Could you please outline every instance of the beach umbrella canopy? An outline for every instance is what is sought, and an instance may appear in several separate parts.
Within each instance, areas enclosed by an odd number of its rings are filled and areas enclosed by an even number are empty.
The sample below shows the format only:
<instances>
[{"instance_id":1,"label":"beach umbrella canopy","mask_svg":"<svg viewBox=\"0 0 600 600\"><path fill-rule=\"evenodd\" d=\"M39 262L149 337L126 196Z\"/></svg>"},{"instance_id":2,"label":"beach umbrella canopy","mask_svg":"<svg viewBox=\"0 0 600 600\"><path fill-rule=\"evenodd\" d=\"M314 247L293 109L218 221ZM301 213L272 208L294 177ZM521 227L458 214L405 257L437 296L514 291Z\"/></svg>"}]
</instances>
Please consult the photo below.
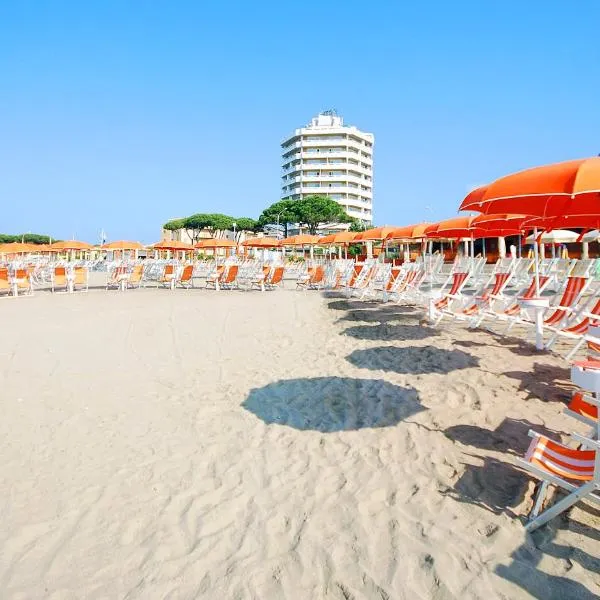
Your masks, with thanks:
<instances>
[{"instance_id":1,"label":"beach umbrella canopy","mask_svg":"<svg viewBox=\"0 0 600 600\"><path fill-rule=\"evenodd\" d=\"M163 240L152 245L152 249L153 248L157 250L182 251L190 251L195 248L190 244L175 240Z\"/></svg>"},{"instance_id":2,"label":"beach umbrella canopy","mask_svg":"<svg viewBox=\"0 0 600 600\"><path fill-rule=\"evenodd\" d=\"M356 241L378 241L385 240L388 236L388 235L398 228L394 226L383 226L367 230L358 233L354 239Z\"/></svg>"},{"instance_id":3,"label":"beach umbrella canopy","mask_svg":"<svg viewBox=\"0 0 600 600\"><path fill-rule=\"evenodd\" d=\"M207 238L209 239L204 239L195 244L194 248L200 249L204 248L208 249L223 248L232 248L237 246L237 243L231 240L225 239L221 239Z\"/></svg>"},{"instance_id":4,"label":"beach umbrella canopy","mask_svg":"<svg viewBox=\"0 0 600 600\"><path fill-rule=\"evenodd\" d=\"M302 234L300 235L292 236L288 238L281 240L280 245L283 246L302 246L306 245L313 246L319 243L320 237L315 235Z\"/></svg>"},{"instance_id":5,"label":"beach umbrella canopy","mask_svg":"<svg viewBox=\"0 0 600 600\"><path fill-rule=\"evenodd\" d=\"M595 229L600 229L600 210L598 214L561 215L554 217L529 217L526 222L527 228L535 228L542 229L549 231L556 229L571 229L573 228L590 230Z\"/></svg>"},{"instance_id":6,"label":"beach umbrella canopy","mask_svg":"<svg viewBox=\"0 0 600 600\"><path fill-rule=\"evenodd\" d=\"M320 245L347 245L353 242L358 234L355 232L346 231L342 231L334 234L330 234L326 236L319 238L318 243Z\"/></svg>"},{"instance_id":7,"label":"beach umbrella canopy","mask_svg":"<svg viewBox=\"0 0 600 600\"><path fill-rule=\"evenodd\" d=\"M85 242L78 241L74 240L69 240L67 241L61 241L55 242L49 245L48 250L56 252L71 251L83 251L92 249L92 245Z\"/></svg>"},{"instance_id":8,"label":"beach umbrella canopy","mask_svg":"<svg viewBox=\"0 0 600 600\"><path fill-rule=\"evenodd\" d=\"M461 216L444 220L426 227L423 233L426 238L446 239L469 238L474 236L475 232L472 223L475 217L471 216Z\"/></svg>"},{"instance_id":9,"label":"beach umbrella canopy","mask_svg":"<svg viewBox=\"0 0 600 600\"><path fill-rule=\"evenodd\" d=\"M112 251L117 250L123 251L128 250L141 250L145 248L140 242L130 241L121 240L108 243L101 246L101 250L108 250Z\"/></svg>"},{"instance_id":10,"label":"beach umbrella canopy","mask_svg":"<svg viewBox=\"0 0 600 600\"><path fill-rule=\"evenodd\" d=\"M12 242L10 243L4 243L0 244L0 253L5 254L21 254L35 252L37 251L36 246L32 244L17 242Z\"/></svg>"},{"instance_id":11,"label":"beach umbrella canopy","mask_svg":"<svg viewBox=\"0 0 600 600\"><path fill-rule=\"evenodd\" d=\"M280 243L277 239L270 237L261 237L259 238L255 238L244 241L242 245L246 247L265 248L272 248L279 247Z\"/></svg>"},{"instance_id":12,"label":"beach umbrella canopy","mask_svg":"<svg viewBox=\"0 0 600 600\"><path fill-rule=\"evenodd\" d=\"M425 228L431 224L427 223L421 223L419 224L406 226L398 228L394 228L387 236L387 240L410 240L415 239L414 235L422 236Z\"/></svg>"},{"instance_id":13,"label":"beach umbrella canopy","mask_svg":"<svg viewBox=\"0 0 600 600\"><path fill-rule=\"evenodd\" d=\"M475 237L502 237L521 234L527 229L531 229L532 227L527 226L527 222L530 217L516 214L493 214L489 215L480 215L474 218L472 222L472 226L475 230Z\"/></svg>"},{"instance_id":14,"label":"beach umbrella canopy","mask_svg":"<svg viewBox=\"0 0 600 600\"><path fill-rule=\"evenodd\" d=\"M563 217L567 215L600 215L600 156L545 165L505 176L487 185L474 190L463 199L459 210L472 210L487 214L500 213L516 213L542 217Z\"/></svg>"}]
</instances>

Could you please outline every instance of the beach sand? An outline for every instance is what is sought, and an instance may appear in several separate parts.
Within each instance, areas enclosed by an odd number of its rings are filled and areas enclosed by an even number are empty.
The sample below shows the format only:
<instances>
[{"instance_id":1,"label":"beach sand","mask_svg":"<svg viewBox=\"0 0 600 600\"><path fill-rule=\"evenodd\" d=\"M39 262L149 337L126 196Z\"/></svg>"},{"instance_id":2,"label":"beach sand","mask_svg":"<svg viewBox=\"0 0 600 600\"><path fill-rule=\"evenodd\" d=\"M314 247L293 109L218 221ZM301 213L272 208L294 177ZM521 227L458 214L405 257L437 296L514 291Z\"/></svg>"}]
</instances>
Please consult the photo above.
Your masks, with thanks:
<instances>
[{"instance_id":1,"label":"beach sand","mask_svg":"<svg viewBox=\"0 0 600 600\"><path fill-rule=\"evenodd\" d=\"M321 293L285 290L263 293L141 289L123 293L97 290L70 296L39 292L30 298L0 300L2 335L0 355L0 598L6 599L349 599L592 598L600 595L600 512L582 504L528 537L520 520L531 505L532 480L512 465L528 446L528 429L555 434L586 430L561 412L570 391L568 362L552 354L536 353L520 340L443 324L437 330L421 323L423 312L412 307L359 302Z\"/></svg>"}]
</instances>

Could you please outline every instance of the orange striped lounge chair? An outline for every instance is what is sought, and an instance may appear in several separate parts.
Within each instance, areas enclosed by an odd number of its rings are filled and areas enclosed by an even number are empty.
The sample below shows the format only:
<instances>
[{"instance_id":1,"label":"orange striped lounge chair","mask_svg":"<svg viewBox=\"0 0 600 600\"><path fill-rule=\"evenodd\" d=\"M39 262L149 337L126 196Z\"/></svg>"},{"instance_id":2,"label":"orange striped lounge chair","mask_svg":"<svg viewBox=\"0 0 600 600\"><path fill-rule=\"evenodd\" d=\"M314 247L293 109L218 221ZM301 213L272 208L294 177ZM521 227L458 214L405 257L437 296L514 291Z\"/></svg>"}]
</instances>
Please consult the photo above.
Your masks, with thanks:
<instances>
[{"instance_id":1,"label":"orange striped lounge chair","mask_svg":"<svg viewBox=\"0 0 600 600\"><path fill-rule=\"evenodd\" d=\"M220 265L216 267L216 271L212 274L207 277L206 282L206 287L212 287L216 289L225 272L225 265Z\"/></svg>"},{"instance_id":2,"label":"orange striped lounge chair","mask_svg":"<svg viewBox=\"0 0 600 600\"><path fill-rule=\"evenodd\" d=\"M57 288L61 290L66 292L68 287L68 278L65 266L58 266L53 269L52 273L51 282L51 288L52 292L56 292Z\"/></svg>"},{"instance_id":3,"label":"orange striped lounge chair","mask_svg":"<svg viewBox=\"0 0 600 600\"><path fill-rule=\"evenodd\" d=\"M525 527L527 531L533 531L568 509L579 501L584 499L600 505L600 443L576 434L572 434L572 439L581 445L581 449L574 449L530 430L529 435L533 438L524 459L517 459L517 464L540 480L533 507ZM541 512L550 484L569 492L566 496Z\"/></svg>"},{"instance_id":4,"label":"orange striped lounge chair","mask_svg":"<svg viewBox=\"0 0 600 600\"><path fill-rule=\"evenodd\" d=\"M452 317L458 320L471 320L471 327L477 327L483 318L484 311L487 309L491 310L494 302L503 299L503 294L510 281L512 274L511 270L504 272L498 272L494 274L493 284L489 289L484 289L482 293L474 298L474 301L467 306L454 313L450 313Z\"/></svg>"},{"instance_id":5,"label":"orange striped lounge chair","mask_svg":"<svg viewBox=\"0 0 600 600\"><path fill-rule=\"evenodd\" d=\"M75 267L74 272L73 289L87 292L89 288L89 273L87 267Z\"/></svg>"},{"instance_id":6,"label":"orange striped lounge chair","mask_svg":"<svg viewBox=\"0 0 600 600\"><path fill-rule=\"evenodd\" d=\"M451 289L438 300L434 302L434 317L433 321L436 325L441 321L444 315L451 314L450 310L454 302L462 300L462 292L469 278L470 274L467 270L466 272L455 272L453 275L453 280Z\"/></svg>"},{"instance_id":7,"label":"orange striped lounge chair","mask_svg":"<svg viewBox=\"0 0 600 600\"><path fill-rule=\"evenodd\" d=\"M14 274L13 280L14 286L14 291L17 295L21 292L27 295L31 295L33 292L32 282L30 272L28 269L17 269Z\"/></svg>"},{"instance_id":8,"label":"orange striped lounge chair","mask_svg":"<svg viewBox=\"0 0 600 600\"><path fill-rule=\"evenodd\" d=\"M176 285L186 289L189 289L193 287L193 281L192 276L193 278L194 265L186 265L183 269L181 273L176 280Z\"/></svg>"},{"instance_id":9,"label":"orange striped lounge chair","mask_svg":"<svg viewBox=\"0 0 600 600\"><path fill-rule=\"evenodd\" d=\"M10 283L9 273L7 268L0 268L0 294L6 294L7 296L11 294L12 290L11 281Z\"/></svg>"},{"instance_id":10,"label":"orange striped lounge chair","mask_svg":"<svg viewBox=\"0 0 600 600\"><path fill-rule=\"evenodd\" d=\"M489 318L509 322L509 327L513 319L521 317L522 309L521 301L533 298L536 294L536 289L535 278L532 278L529 285L523 294L516 299L503 309L497 312L490 306L480 312L480 316L479 325L484 319ZM549 284L551 279L547 276L539 275L539 294L543 293Z\"/></svg>"},{"instance_id":11,"label":"orange striped lounge chair","mask_svg":"<svg viewBox=\"0 0 600 600\"><path fill-rule=\"evenodd\" d=\"M265 283L265 288L269 290L277 289L282 283L285 270L283 266L278 266L273 269L270 275L266 278Z\"/></svg>"},{"instance_id":12,"label":"orange striped lounge chair","mask_svg":"<svg viewBox=\"0 0 600 600\"><path fill-rule=\"evenodd\" d=\"M546 349L551 348L559 337L575 340L576 344L567 354L565 357L568 361L575 355L584 342L588 341L591 345L595 345L593 341L589 340L586 336L590 326L597 325L600 320L600 299L598 299L590 311L583 309L573 316L575 322L568 321L564 327L555 327L549 326L549 329L553 330L554 334L546 345Z\"/></svg>"},{"instance_id":13,"label":"orange striped lounge chair","mask_svg":"<svg viewBox=\"0 0 600 600\"><path fill-rule=\"evenodd\" d=\"M143 282L143 278L144 266L142 265L134 265L131 273L127 281L127 288L140 288Z\"/></svg>"}]
</instances>

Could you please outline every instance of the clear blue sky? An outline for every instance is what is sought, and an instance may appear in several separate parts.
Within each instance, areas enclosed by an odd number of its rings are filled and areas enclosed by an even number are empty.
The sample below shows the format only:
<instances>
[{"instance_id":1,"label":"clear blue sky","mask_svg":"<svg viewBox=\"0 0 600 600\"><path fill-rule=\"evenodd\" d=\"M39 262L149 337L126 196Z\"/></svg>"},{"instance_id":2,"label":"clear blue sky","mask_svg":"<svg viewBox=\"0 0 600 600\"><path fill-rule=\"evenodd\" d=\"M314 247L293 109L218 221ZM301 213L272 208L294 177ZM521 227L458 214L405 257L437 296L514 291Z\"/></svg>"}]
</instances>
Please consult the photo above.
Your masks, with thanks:
<instances>
[{"instance_id":1,"label":"clear blue sky","mask_svg":"<svg viewBox=\"0 0 600 600\"><path fill-rule=\"evenodd\" d=\"M161 222L198 211L257 217L263 207L278 199L280 183L280 140L321 110L336 107L347 123L375 133L375 223L403 225L451 216L468 188L519 168L600 153L600 3L596 1L413 2L373 1L236 2L91 0L65 1L3 0L0 11L0 232L17 233L29 231L96 241L102 227L110 239L129 238L150 242L159 239Z\"/></svg>"}]
</instances>

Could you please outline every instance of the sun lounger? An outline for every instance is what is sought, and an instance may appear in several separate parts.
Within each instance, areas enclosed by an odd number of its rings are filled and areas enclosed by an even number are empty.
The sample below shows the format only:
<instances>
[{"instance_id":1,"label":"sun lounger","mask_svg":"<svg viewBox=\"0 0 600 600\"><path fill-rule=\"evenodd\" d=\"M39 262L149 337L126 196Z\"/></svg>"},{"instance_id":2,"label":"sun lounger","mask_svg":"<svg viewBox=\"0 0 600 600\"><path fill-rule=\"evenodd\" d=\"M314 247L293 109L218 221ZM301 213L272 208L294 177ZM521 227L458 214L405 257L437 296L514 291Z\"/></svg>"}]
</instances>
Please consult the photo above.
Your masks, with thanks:
<instances>
[{"instance_id":1,"label":"sun lounger","mask_svg":"<svg viewBox=\"0 0 600 600\"><path fill-rule=\"evenodd\" d=\"M186 265L180 273L176 276L175 285L187 289L193 288L193 280L192 280L194 269L194 265Z\"/></svg>"},{"instance_id":2,"label":"sun lounger","mask_svg":"<svg viewBox=\"0 0 600 600\"><path fill-rule=\"evenodd\" d=\"M518 464L541 481L535 499L526 527L527 531L533 531L568 509L580 500L587 500L600 505L600 443L574 433L572 438L581 445L581 449L574 449L530 430L529 434L533 438L524 459L517 459ZM541 512L550 484L569 492L566 496Z\"/></svg>"}]
</instances>

